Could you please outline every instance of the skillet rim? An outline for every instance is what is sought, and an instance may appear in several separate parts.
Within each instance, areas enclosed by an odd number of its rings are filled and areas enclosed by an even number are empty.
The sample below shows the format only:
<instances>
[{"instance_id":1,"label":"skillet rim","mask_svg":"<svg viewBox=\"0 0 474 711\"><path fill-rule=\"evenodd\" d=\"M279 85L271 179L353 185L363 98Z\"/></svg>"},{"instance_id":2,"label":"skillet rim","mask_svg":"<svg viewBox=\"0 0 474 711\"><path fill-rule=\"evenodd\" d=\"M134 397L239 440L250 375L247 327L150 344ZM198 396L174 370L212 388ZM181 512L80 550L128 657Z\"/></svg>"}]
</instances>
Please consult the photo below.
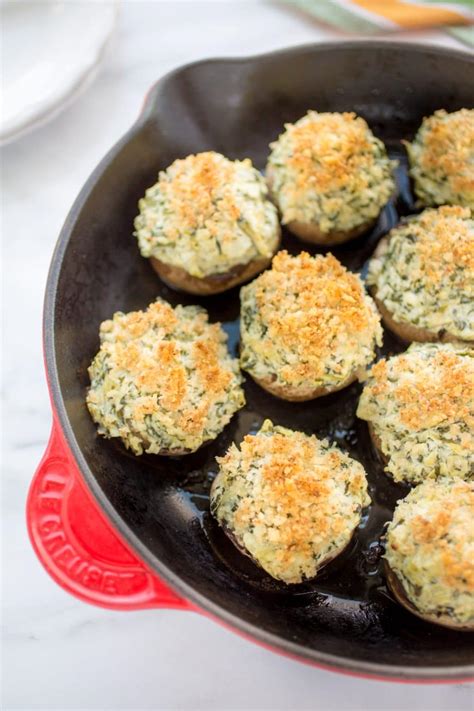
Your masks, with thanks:
<instances>
[{"instance_id":1,"label":"skillet rim","mask_svg":"<svg viewBox=\"0 0 474 711\"><path fill-rule=\"evenodd\" d=\"M333 52L362 48L375 51L380 49L437 55L446 58L454 58L474 64L474 55L466 51L429 44L380 40L353 40L303 44L248 56L203 59L182 65L165 74L148 91L137 119L121 138L113 145L91 173L75 200L66 218L53 252L46 284L43 312L43 345L48 384L53 408L70 451L89 491L112 525L153 572L185 598L210 615L239 633L272 649L300 661L333 670L380 680L414 682L457 682L473 680L474 665L415 667L374 663L322 652L287 640L246 621L210 600L180 578L145 547L114 508L98 484L83 455L67 415L58 375L55 347L55 315L58 286L64 257L74 225L98 180L124 146L135 137L146 124L158 103L163 88L178 75L202 65L246 65L275 57L303 55L308 53Z\"/></svg>"}]
</instances>

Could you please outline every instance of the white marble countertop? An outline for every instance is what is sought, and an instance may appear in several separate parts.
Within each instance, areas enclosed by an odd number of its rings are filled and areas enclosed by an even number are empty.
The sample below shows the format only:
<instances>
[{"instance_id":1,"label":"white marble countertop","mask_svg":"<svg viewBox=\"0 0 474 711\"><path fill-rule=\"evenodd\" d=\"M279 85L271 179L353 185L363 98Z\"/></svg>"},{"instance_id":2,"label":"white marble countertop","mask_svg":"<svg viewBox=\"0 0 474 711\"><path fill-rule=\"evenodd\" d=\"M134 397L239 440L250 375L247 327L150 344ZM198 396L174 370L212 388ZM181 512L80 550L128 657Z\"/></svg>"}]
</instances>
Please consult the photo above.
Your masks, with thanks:
<instances>
[{"instance_id":1,"label":"white marble countertop","mask_svg":"<svg viewBox=\"0 0 474 711\"><path fill-rule=\"evenodd\" d=\"M67 595L51 581L36 559L27 538L24 517L25 499L29 481L45 447L50 425L50 409L42 364L41 329L42 300L49 261L60 228L74 197L100 158L132 123L140 109L146 89L161 75L184 62L208 56L248 54L321 39L344 38L279 5L257 2L130 2L122 6L117 35L97 80L79 99L51 122L3 150L3 232L6 248L3 255L4 314L3 459L3 709L299 709L443 709L447 711L472 708L473 688L466 684L447 686L398 685L354 679L319 670L283 658L243 640L201 616L188 612L158 611L119 613L90 607ZM409 39L458 45L445 35L430 32L407 35Z\"/></svg>"}]
</instances>

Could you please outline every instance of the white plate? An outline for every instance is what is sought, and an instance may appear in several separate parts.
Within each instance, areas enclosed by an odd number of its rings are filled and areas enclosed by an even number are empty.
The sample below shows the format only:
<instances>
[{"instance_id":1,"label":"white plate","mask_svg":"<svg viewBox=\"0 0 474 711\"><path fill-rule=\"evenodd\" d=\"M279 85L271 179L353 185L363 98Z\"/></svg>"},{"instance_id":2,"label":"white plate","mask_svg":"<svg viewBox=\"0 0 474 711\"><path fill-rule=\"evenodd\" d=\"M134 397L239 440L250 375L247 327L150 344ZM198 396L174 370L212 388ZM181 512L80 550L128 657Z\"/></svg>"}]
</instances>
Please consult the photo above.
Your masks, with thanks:
<instances>
[{"instance_id":1,"label":"white plate","mask_svg":"<svg viewBox=\"0 0 474 711\"><path fill-rule=\"evenodd\" d=\"M102 57L108 40L116 24L117 6L115 2L81 2L76 0L61 2L56 0L25 2L14 0L1 2L2 46L2 108L0 118L0 144L6 143L44 122L64 108L91 80Z\"/></svg>"}]
</instances>

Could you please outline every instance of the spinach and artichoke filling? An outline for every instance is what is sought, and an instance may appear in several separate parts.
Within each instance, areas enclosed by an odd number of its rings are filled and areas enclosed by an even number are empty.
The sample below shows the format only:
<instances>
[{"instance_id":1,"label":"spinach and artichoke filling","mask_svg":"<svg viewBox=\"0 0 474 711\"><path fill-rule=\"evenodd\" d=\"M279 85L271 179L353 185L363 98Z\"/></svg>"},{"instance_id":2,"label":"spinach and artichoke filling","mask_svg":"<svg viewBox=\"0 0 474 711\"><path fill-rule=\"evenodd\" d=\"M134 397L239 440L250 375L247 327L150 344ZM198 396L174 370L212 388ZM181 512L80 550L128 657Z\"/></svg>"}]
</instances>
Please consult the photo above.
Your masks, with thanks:
<instances>
[{"instance_id":1,"label":"spinach and artichoke filling","mask_svg":"<svg viewBox=\"0 0 474 711\"><path fill-rule=\"evenodd\" d=\"M447 331L455 337L467 341L474 340L474 221L468 208L444 206L437 209L428 209L395 228L389 233L386 251L370 260L367 283L376 288L376 296L392 314L395 321L409 323L433 332Z\"/></svg>"},{"instance_id":2,"label":"spinach and artichoke filling","mask_svg":"<svg viewBox=\"0 0 474 711\"><path fill-rule=\"evenodd\" d=\"M100 434L108 438L119 437L128 448L138 455L144 452L156 454L194 452L205 442L214 439L230 420L233 414L245 404L238 362L229 355L226 344L227 337L219 323L209 324L206 310L196 306L178 306L174 309L164 300L158 299L145 310L128 313L116 312L111 320L104 321L100 328L100 348L89 369L91 384L87 396L87 405Z\"/></svg>"},{"instance_id":3,"label":"spinach and artichoke filling","mask_svg":"<svg viewBox=\"0 0 474 711\"><path fill-rule=\"evenodd\" d=\"M467 479L474 479L474 350L446 344L413 344L404 354L381 360L372 367L360 399L357 412L358 417L370 422L379 441L382 452L387 459L386 469L396 481L404 481L412 484L445 476Z\"/></svg>"},{"instance_id":4,"label":"spinach and artichoke filling","mask_svg":"<svg viewBox=\"0 0 474 711\"><path fill-rule=\"evenodd\" d=\"M385 558L400 582L407 597L422 614L432 616L447 615L460 624L474 624L474 483L447 478L436 481L429 480L417 486L406 498L399 502L387 531Z\"/></svg>"},{"instance_id":5,"label":"spinach and artichoke filling","mask_svg":"<svg viewBox=\"0 0 474 711\"><path fill-rule=\"evenodd\" d=\"M421 205L432 206L447 204L461 205L474 209L474 110L462 109L449 114L444 110L438 110L431 116L424 119L412 143L405 142L410 164L410 174L414 181L415 192Z\"/></svg>"},{"instance_id":6,"label":"spinach and artichoke filling","mask_svg":"<svg viewBox=\"0 0 474 711\"><path fill-rule=\"evenodd\" d=\"M283 224L297 222L317 225L322 233L337 231L346 232L374 220L396 189L392 173L396 163L388 158L384 144L372 134L365 120L352 113L320 113L310 111L294 124L286 124L284 133L270 146L272 150L268 160L267 171L271 179L272 191L281 212Z\"/></svg>"},{"instance_id":7,"label":"spinach and artichoke filling","mask_svg":"<svg viewBox=\"0 0 474 711\"><path fill-rule=\"evenodd\" d=\"M135 220L135 232L142 256L155 258L166 264L180 267L193 276L201 278L230 271L234 267L262 258L270 258L277 248L280 232L277 211L268 198L266 183L249 159L232 161L215 152L205 152L177 160L164 171L160 172L158 182L147 190L144 198L139 201L139 214Z\"/></svg>"},{"instance_id":8,"label":"spinach and artichoke filling","mask_svg":"<svg viewBox=\"0 0 474 711\"><path fill-rule=\"evenodd\" d=\"M218 458L219 470L211 491L211 512L235 543L273 577L286 583L296 583L315 577L319 568L338 554L346 547L361 519L361 510L370 503L365 472L362 465L325 440L273 425L271 421L265 420L259 432L245 437L239 448L233 443L225 456Z\"/></svg>"},{"instance_id":9,"label":"spinach and artichoke filling","mask_svg":"<svg viewBox=\"0 0 474 711\"><path fill-rule=\"evenodd\" d=\"M316 387L320 385L327 387L338 386L359 370L363 370L375 357L375 346L382 343L382 332L379 315L372 299L365 293L363 284L359 276L346 270L332 254L313 257L304 252L294 257L281 250L273 259L272 268L241 289L241 367L257 379L272 378L273 382L286 386Z\"/></svg>"}]
</instances>

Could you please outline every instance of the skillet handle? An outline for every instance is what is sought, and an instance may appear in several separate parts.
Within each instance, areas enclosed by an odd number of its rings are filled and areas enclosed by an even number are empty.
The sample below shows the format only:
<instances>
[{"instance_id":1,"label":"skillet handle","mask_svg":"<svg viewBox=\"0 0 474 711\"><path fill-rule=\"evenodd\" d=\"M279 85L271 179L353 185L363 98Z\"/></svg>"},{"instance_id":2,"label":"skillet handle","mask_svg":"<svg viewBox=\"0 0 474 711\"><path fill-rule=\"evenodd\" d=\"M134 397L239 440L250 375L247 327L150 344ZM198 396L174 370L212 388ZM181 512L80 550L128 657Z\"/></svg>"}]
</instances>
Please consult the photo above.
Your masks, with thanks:
<instances>
[{"instance_id":1,"label":"skillet handle","mask_svg":"<svg viewBox=\"0 0 474 711\"><path fill-rule=\"evenodd\" d=\"M27 521L30 538L38 558L52 578L68 592L88 603L115 610L128 610L152 608L192 609L192 605L175 593L149 570L145 566L122 540L100 509L83 481L82 476L69 450L57 420L53 419L52 431L48 445L31 484L27 502Z\"/></svg>"}]
</instances>

